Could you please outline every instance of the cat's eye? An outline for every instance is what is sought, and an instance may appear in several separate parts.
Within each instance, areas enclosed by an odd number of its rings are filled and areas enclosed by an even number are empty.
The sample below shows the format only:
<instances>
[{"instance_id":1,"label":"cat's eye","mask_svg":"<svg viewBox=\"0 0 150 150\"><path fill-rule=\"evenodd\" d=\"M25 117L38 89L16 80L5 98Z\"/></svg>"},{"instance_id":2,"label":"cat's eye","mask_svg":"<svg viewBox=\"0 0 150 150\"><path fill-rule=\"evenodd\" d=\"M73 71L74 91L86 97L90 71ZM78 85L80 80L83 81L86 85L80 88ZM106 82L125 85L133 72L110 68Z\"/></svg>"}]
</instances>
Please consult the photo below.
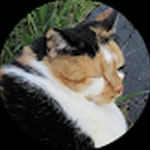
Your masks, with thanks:
<instances>
[{"instance_id":1,"label":"cat's eye","mask_svg":"<svg viewBox=\"0 0 150 150\"><path fill-rule=\"evenodd\" d=\"M117 70L123 72L125 67L125 65L122 66L117 69Z\"/></svg>"}]
</instances>

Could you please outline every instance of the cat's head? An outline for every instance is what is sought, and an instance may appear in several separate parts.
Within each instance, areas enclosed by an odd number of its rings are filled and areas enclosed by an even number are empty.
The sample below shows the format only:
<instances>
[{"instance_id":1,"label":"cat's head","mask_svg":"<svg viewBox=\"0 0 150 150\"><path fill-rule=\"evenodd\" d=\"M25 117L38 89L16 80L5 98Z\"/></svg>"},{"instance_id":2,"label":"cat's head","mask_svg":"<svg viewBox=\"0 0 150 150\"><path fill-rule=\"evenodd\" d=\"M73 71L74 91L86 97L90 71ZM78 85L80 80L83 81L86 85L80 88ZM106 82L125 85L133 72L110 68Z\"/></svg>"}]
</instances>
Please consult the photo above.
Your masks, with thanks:
<instances>
[{"instance_id":1,"label":"cat's head","mask_svg":"<svg viewBox=\"0 0 150 150\"><path fill-rule=\"evenodd\" d=\"M47 57L45 61L56 78L63 84L72 90L80 94L82 94L89 100L93 101L98 104L103 103L107 103L111 102L121 95L123 88L123 74L118 71L124 64L124 59L123 54L119 47L113 39L113 32L112 28L115 22L117 14L113 9L108 9L94 20L87 22L83 22L74 28L56 29L51 29L46 33Z\"/></svg>"}]
</instances>

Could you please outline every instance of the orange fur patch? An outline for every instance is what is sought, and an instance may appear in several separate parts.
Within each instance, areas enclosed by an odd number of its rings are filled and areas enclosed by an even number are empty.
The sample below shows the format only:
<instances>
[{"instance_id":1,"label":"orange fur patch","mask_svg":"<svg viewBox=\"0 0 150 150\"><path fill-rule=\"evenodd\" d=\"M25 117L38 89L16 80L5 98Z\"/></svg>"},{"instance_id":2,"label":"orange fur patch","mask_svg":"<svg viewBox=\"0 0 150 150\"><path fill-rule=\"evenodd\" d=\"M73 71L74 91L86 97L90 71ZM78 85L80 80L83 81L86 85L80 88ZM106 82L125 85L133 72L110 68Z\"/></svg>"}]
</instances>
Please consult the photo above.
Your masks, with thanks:
<instances>
[{"instance_id":1,"label":"orange fur patch","mask_svg":"<svg viewBox=\"0 0 150 150\"><path fill-rule=\"evenodd\" d=\"M4 69L2 67L0 70L0 79L1 79L4 73Z\"/></svg>"},{"instance_id":2,"label":"orange fur patch","mask_svg":"<svg viewBox=\"0 0 150 150\"><path fill-rule=\"evenodd\" d=\"M35 52L34 54L32 50L29 46L27 46L23 48L23 55L29 56L35 58L36 56Z\"/></svg>"},{"instance_id":3,"label":"orange fur patch","mask_svg":"<svg viewBox=\"0 0 150 150\"><path fill-rule=\"evenodd\" d=\"M105 81L105 87L102 93L96 96L95 99L98 99L96 103L96 104L100 105L99 104L109 103L113 101L122 94L122 92L118 93L114 92L114 91L107 81Z\"/></svg>"},{"instance_id":4,"label":"orange fur patch","mask_svg":"<svg viewBox=\"0 0 150 150\"><path fill-rule=\"evenodd\" d=\"M103 14L102 14L95 19L98 21L102 21L108 17L112 12L113 11L112 8L107 9Z\"/></svg>"},{"instance_id":5,"label":"orange fur patch","mask_svg":"<svg viewBox=\"0 0 150 150\"><path fill-rule=\"evenodd\" d=\"M90 27L91 30L95 32L97 36L97 40L100 41L101 41L100 36L100 35L104 37L109 37L111 35L111 31L109 31L109 32L103 29L97 27L97 28Z\"/></svg>"},{"instance_id":6,"label":"orange fur patch","mask_svg":"<svg viewBox=\"0 0 150 150\"><path fill-rule=\"evenodd\" d=\"M52 29L51 29L46 33L46 37L47 39L51 37L51 35L52 35L56 32Z\"/></svg>"},{"instance_id":7,"label":"orange fur patch","mask_svg":"<svg viewBox=\"0 0 150 150\"><path fill-rule=\"evenodd\" d=\"M89 85L89 81L87 81L87 79L98 76L100 76L101 72L96 59L94 59L94 61L91 59L86 55L82 56L78 56L76 57L70 56L57 56L49 65L49 59L45 57L45 58L43 61L49 68L52 72L59 80L70 88L75 91L80 91L84 87L88 85ZM88 67L91 66L93 67Z\"/></svg>"},{"instance_id":8,"label":"orange fur patch","mask_svg":"<svg viewBox=\"0 0 150 150\"><path fill-rule=\"evenodd\" d=\"M31 48L27 46L23 48L23 54L15 59L17 60L17 61L21 63L26 65L30 65L30 64L29 60L32 59L36 59L36 54L34 53L33 52Z\"/></svg>"}]
</instances>

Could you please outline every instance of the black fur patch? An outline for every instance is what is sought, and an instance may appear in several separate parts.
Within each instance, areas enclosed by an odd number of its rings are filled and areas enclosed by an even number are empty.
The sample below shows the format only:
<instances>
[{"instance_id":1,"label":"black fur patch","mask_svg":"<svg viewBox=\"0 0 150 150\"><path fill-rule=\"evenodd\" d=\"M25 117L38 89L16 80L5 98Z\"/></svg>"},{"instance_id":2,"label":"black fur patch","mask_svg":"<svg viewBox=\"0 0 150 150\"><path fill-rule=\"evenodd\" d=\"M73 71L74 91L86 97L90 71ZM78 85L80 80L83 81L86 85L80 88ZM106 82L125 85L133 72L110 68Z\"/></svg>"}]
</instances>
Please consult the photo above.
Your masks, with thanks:
<instances>
[{"instance_id":1,"label":"black fur patch","mask_svg":"<svg viewBox=\"0 0 150 150\"><path fill-rule=\"evenodd\" d=\"M46 54L46 37L44 36L42 36L38 38L30 44L30 47L36 55L38 60L41 60Z\"/></svg>"},{"instance_id":2,"label":"black fur patch","mask_svg":"<svg viewBox=\"0 0 150 150\"><path fill-rule=\"evenodd\" d=\"M79 133L80 130L75 126L76 123L71 120L67 118L61 106L57 102L56 100L51 97L48 97L42 89L32 84L32 85L18 77L6 75L4 75L1 84L3 90L0 95L3 100L5 106L12 117L16 123L20 128L31 136L35 139L40 141L40 143L46 145L50 149L61 150L59 149L71 150L69 149L76 150L92 150L94 145L92 140L87 135L83 133Z\"/></svg>"},{"instance_id":3,"label":"black fur patch","mask_svg":"<svg viewBox=\"0 0 150 150\"><path fill-rule=\"evenodd\" d=\"M94 57L99 50L97 42L96 35L92 30L90 30L88 26L79 26L81 27L73 28L68 28L60 30L59 29L55 29L55 31L59 32L64 39L73 47L77 47L76 48L75 50L69 50L63 49L62 52L59 53L64 54L66 54L74 56L83 55L87 54L88 55L92 58Z\"/></svg>"},{"instance_id":4,"label":"black fur patch","mask_svg":"<svg viewBox=\"0 0 150 150\"><path fill-rule=\"evenodd\" d=\"M14 59L11 63L11 64L16 66L20 68L29 73L34 74L39 76L43 76L44 78L43 74L42 74L30 66L28 65L23 64L15 60Z\"/></svg>"}]
</instances>

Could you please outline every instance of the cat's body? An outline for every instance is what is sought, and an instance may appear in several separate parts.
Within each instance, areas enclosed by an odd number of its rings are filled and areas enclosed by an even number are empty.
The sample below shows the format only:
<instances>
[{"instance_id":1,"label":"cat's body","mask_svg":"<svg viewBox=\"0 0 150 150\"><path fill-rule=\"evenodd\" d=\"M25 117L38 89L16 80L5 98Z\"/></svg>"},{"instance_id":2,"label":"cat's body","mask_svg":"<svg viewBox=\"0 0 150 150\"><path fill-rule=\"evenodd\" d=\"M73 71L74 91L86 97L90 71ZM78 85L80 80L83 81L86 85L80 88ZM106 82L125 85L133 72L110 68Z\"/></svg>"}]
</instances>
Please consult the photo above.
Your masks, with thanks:
<instances>
[{"instance_id":1,"label":"cat's body","mask_svg":"<svg viewBox=\"0 0 150 150\"><path fill-rule=\"evenodd\" d=\"M33 135L43 139L44 143L55 146L58 142L58 148L68 148L72 147L82 149L94 147L97 148L101 147L115 140L124 134L127 128L125 120L120 110L113 102L117 97L121 95L123 88L122 81L124 75L118 72L119 68L124 65L124 60L123 55L116 43L109 37L111 33L109 28L105 29L102 23L106 22L112 12L111 8L95 21L85 24L84 23L74 28L62 29L64 30L53 29L49 30L44 37L39 38L36 42L29 46L24 48L22 54L13 61L10 65L2 67L0 71L0 88L1 96L5 103L9 111L14 113L14 119L24 126L23 128Z\"/></svg>"}]
</instances>

